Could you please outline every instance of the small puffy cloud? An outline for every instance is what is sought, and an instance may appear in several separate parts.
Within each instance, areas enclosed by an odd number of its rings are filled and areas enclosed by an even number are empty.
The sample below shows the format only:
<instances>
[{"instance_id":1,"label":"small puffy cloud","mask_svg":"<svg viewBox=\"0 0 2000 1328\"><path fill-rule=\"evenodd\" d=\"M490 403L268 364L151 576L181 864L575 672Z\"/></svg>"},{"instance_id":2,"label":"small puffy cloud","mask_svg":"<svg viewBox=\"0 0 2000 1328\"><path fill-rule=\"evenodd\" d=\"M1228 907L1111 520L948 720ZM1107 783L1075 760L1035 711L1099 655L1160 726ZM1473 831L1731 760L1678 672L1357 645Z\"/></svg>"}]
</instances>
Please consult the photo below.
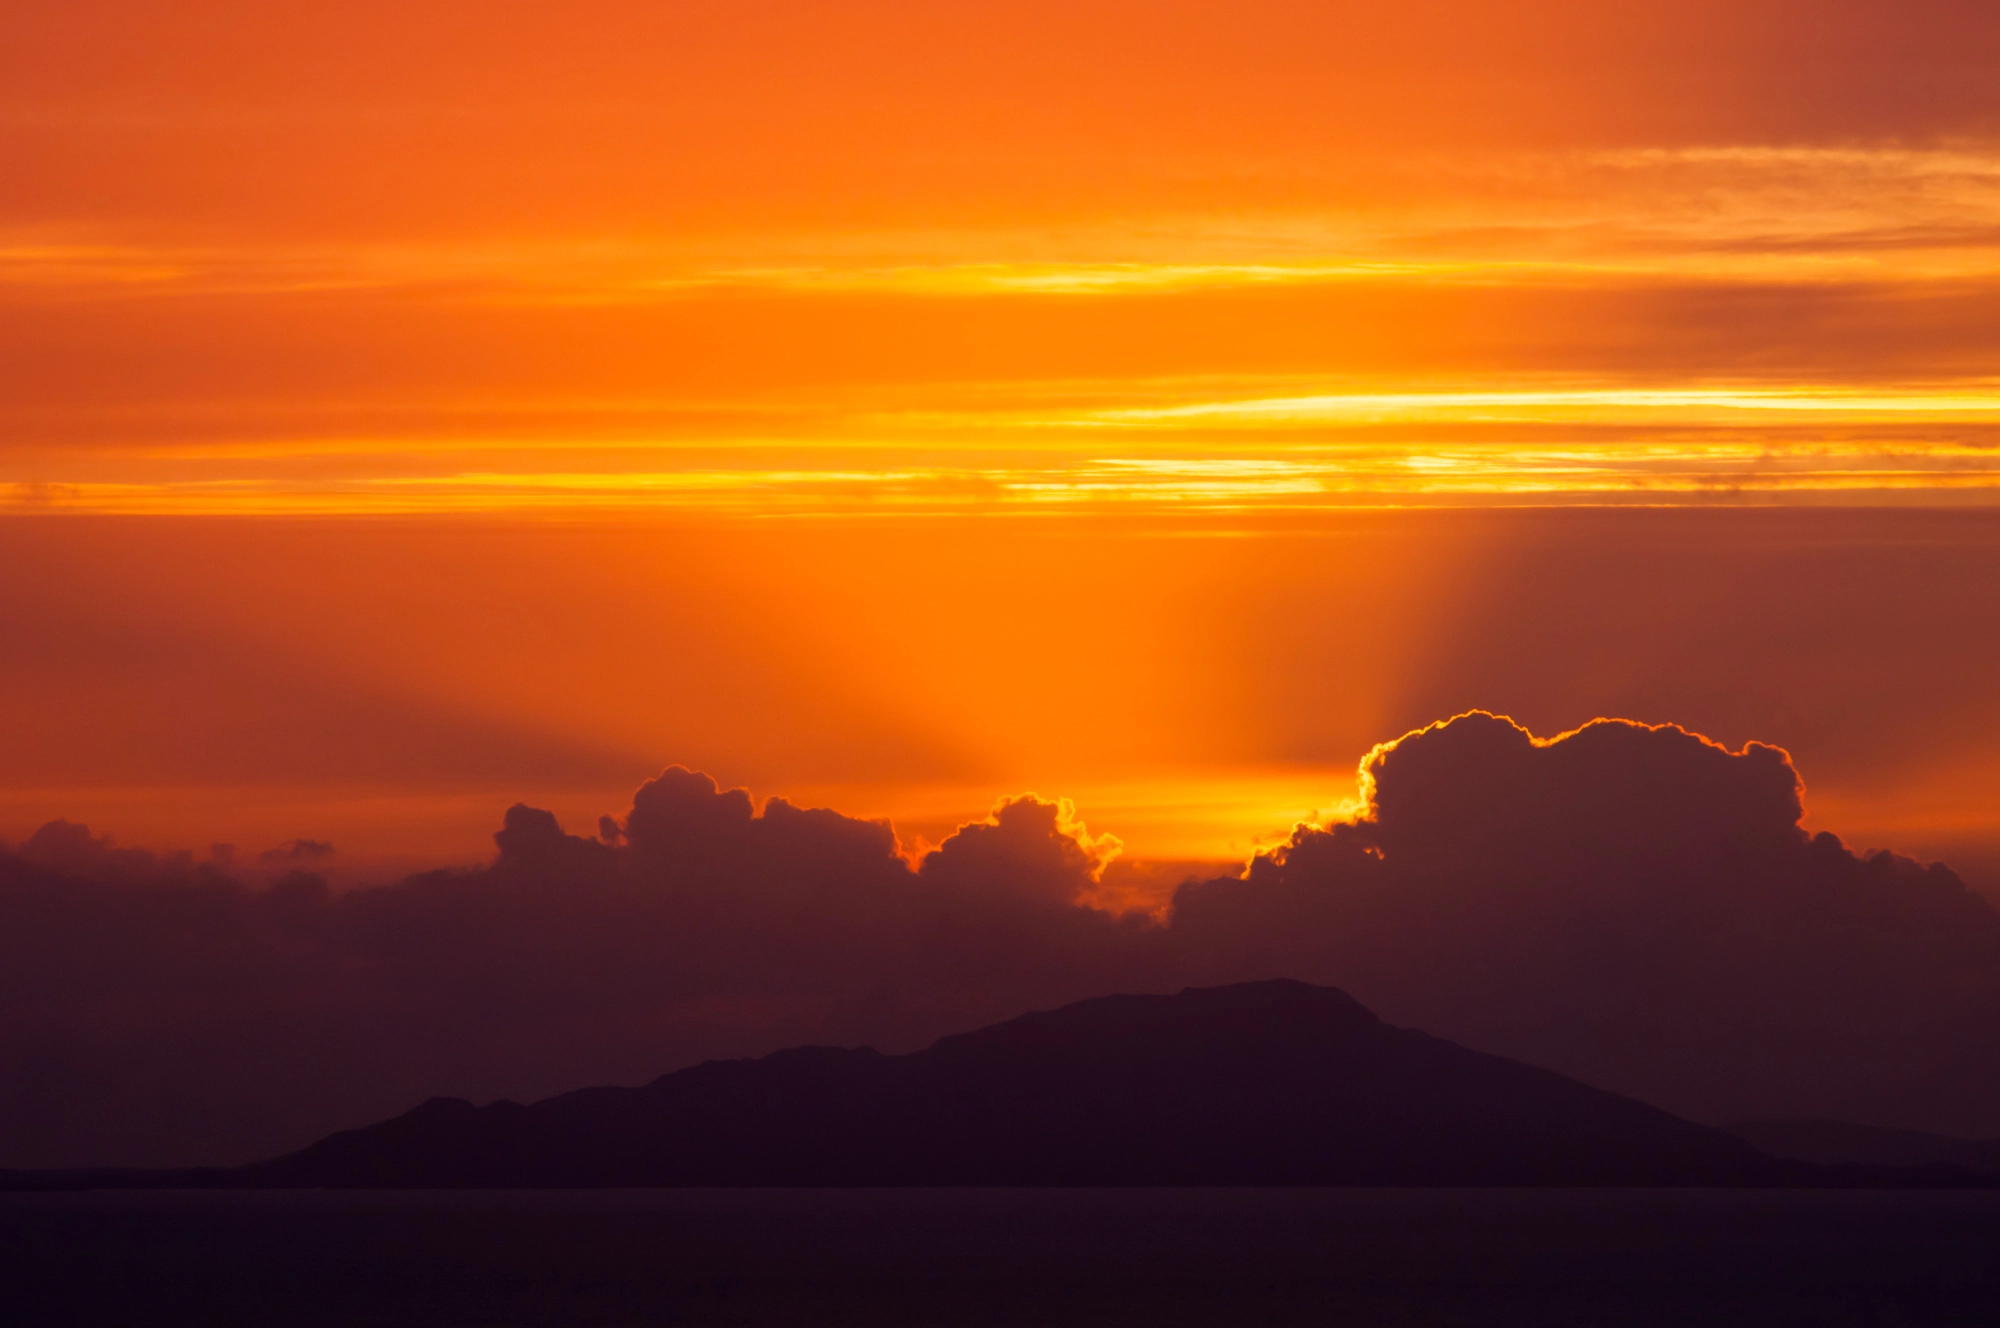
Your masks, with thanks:
<instances>
[{"instance_id":1,"label":"small puffy cloud","mask_svg":"<svg viewBox=\"0 0 2000 1328\"><path fill-rule=\"evenodd\" d=\"M1002 893L1025 893L1066 904L1087 901L1097 887L1105 867L1121 852L1122 844L1114 835L1091 836L1069 799L1047 800L1031 793L1001 800L986 821L964 825L921 860L921 877L957 888Z\"/></svg>"},{"instance_id":2,"label":"small puffy cloud","mask_svg":"<svg viewBox=\"0 0 2000 1328\"><path fill-rule=\"evenodd\" d=\"M260 861L268 865L289 866L321 862L333 856L336 851L331 843L305 838L297 838L264 851L259 855Z\"/></svg>"}]
</instances>

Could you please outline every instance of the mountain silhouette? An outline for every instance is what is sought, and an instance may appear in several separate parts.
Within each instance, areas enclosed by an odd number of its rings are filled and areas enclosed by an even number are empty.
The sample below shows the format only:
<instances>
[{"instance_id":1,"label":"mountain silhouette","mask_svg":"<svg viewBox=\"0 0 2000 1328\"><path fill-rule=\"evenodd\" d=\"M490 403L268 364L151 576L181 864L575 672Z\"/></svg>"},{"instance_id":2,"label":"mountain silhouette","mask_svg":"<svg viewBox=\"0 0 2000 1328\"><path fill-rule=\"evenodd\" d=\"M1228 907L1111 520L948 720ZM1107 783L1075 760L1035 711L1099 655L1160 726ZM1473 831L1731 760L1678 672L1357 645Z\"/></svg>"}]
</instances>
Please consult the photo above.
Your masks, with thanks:
<instances>
[{"instance_id":1,"label":"mountain silhouette","mask_svg":"<svg viewBox=\"0 0 2000 1328\"><path fill-rule=\"evenodd\" d=\"M1971 1140L1924 1132L1819 1120L1769 1120L1738 1123L1723 1128L1771 1156L1834 1166L1850 1164L1883 1167L1956 1167L1971 1172L2000 1174L2000 1139Z\"/></svg>"},{"instance_id":2,"label":"mountain silhouette","mask_svg":"<svg viewBox=\"0 0 2000 1328\"><path fill-rule=\"evenodd\" d=\"M435 1099L391 1121L333 1135L295 1154L239 1170L228 1183L268 1186L387 1187L761 1185L1711 1185L1787 1183L1799 1164L1774 1162L1740 1139L1557 1075L1386 1024L1341 991L1292 981L1271 981L1152 996L1101 997L949 1038L908 1056L807 1046L756 1059L704 1063L635 1088L591 1088L528 1105Z\"/></svg>"}]
</instances>

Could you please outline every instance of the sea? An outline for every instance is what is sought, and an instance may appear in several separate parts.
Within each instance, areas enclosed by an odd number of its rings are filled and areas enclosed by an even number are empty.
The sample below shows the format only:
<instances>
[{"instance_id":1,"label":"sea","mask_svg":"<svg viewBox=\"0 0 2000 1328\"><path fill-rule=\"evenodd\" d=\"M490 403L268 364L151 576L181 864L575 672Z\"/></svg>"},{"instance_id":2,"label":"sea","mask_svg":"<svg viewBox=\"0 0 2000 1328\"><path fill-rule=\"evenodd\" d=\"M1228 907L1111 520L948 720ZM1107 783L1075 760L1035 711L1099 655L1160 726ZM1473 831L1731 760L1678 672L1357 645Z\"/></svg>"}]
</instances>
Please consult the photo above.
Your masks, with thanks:
<instances>
[{"instance_id":1,"label":"sea","mask_svg":"<svg viewBox=\"0 0 2000 1328\"><path fill-rule=\"evenodd\" d=\"M1561 1325L2000 1325L2000 1193L1988 1191L1249 1189L95 1192L0 1195L0 1320L10 1325L576 1325Z\"/></svg>"}]
</instances>

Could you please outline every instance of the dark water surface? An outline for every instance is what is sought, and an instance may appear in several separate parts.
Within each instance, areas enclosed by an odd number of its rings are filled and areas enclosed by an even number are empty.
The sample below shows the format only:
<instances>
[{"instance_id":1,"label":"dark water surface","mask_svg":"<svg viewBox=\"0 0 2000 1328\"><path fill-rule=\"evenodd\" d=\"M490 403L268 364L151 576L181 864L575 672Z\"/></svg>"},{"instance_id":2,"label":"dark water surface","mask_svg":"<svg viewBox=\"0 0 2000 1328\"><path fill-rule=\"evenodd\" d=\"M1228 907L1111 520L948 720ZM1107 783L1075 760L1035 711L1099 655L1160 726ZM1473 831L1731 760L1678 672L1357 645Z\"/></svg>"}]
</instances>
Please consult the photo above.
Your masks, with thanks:
<instances>
[{"instance_id":1,"label":"dark water surface","mask_svg":"<svg viewBox=\"0 0 2000 1328\"><path fill-rule=\"evenodd\" d=\"M0 1195L0 1317L10 1324L699 1325L883 1324L1440 1325L2000 1325L2000 1195L1993 1192L1260 1190L565 1191L561 1192L156 1192Z\"/></svg>"}]
</instances>

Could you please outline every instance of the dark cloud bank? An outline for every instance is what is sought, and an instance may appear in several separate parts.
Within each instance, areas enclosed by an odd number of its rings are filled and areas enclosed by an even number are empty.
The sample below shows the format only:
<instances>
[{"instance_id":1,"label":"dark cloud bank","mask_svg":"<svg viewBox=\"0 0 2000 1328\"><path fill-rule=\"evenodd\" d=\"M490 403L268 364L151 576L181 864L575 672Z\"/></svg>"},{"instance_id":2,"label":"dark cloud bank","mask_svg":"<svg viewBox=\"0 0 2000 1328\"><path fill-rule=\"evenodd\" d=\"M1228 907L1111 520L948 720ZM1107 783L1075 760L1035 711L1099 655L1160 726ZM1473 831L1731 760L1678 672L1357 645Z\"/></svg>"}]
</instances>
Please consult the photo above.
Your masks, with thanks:
<instances>
[{"instance_id":1,"label":"dark cloud bank","mask_svg":"<svg viewBox=\"0 0 2000 1328\"><path fill-rule=\"evenodd\" d=\"M1357 822L1301 830L1238 878L1183 884L1166 921L1089 906L1115 893L1118 870L1057 804L1017 799L909 865L888 825L751 797L676 767L640 789L628 815L584 839L525 805L508 810L493 865L338 894L302 869L255 888L213 865L113 848L62 822L0 857L0 1166L241 1161L400 1110L431 1095L532 1098L591 1083L640 1081L692 1061L810 1041L908 1050L942 1034L1091 995L1284 976L1340 985L1390 1020L1552 1068L1707 1121L1814 1115L1986 1136L2000 1128L2000 917L1947 870L1882 853L1864 857L1800 828L1800 782L1783 751L1754 744L1735 754L1679 729L1605 720L1545 744L1505 720L1475 713L1403 738L1371 755L1372 811ZM315 860L292 845L267 870Z\"/></svg>"}]
</instances>

